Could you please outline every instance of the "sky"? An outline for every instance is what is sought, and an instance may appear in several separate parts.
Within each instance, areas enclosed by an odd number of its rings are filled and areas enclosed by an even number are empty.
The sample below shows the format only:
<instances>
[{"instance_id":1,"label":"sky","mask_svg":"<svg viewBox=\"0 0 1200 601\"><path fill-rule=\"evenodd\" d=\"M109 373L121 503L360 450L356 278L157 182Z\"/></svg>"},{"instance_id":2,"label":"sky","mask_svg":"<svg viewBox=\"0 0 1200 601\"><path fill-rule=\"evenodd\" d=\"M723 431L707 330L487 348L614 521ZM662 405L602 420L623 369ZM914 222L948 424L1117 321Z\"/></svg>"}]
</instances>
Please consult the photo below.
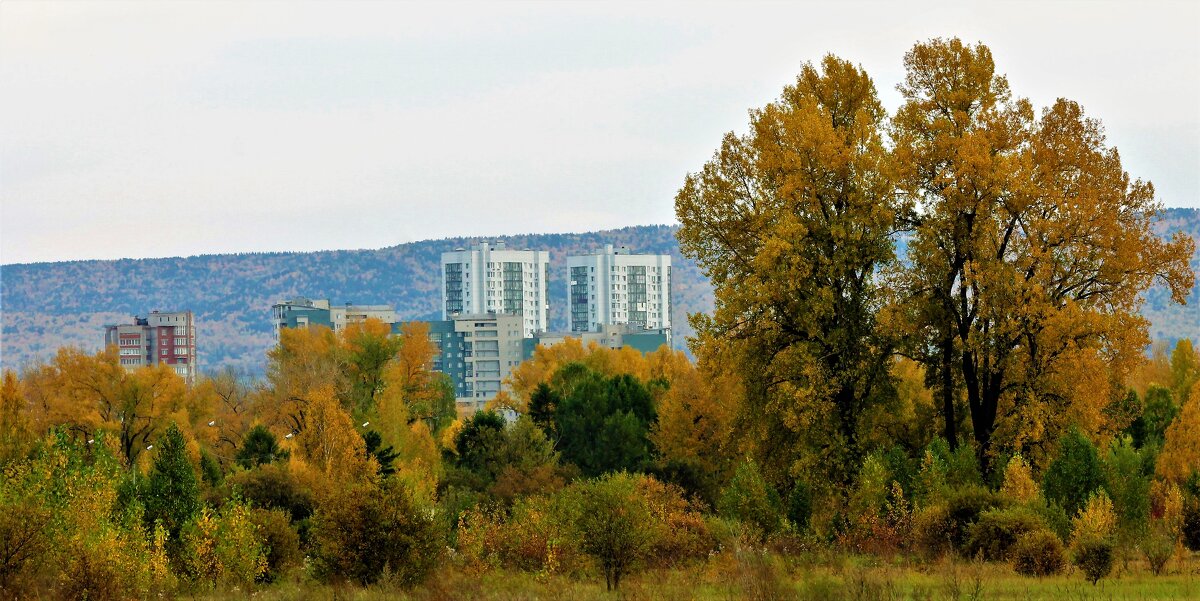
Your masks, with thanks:
<instances>
[{"instance_id":1,"label":"sky","mask_svg":"<svg viewBox=\"0 0 1200 601\"><path fill-rule=\"evenodd\" d=\"M745 132L749 109L771 103L806 63L831 52L865 67L889 110L898 107L903 55L916 41L954 36L987 44L1015 92L1043 108L1060 96L1076 100L1103 123L1131 175L1151 180L1166 206L1200 207L1200 2L1050 2L525 3L23 2L0 2L0 263L379 247L429 238L585 231L674 221L673 198L684 178L710 158L726 131Z\"/></svg>"}]
</instances>

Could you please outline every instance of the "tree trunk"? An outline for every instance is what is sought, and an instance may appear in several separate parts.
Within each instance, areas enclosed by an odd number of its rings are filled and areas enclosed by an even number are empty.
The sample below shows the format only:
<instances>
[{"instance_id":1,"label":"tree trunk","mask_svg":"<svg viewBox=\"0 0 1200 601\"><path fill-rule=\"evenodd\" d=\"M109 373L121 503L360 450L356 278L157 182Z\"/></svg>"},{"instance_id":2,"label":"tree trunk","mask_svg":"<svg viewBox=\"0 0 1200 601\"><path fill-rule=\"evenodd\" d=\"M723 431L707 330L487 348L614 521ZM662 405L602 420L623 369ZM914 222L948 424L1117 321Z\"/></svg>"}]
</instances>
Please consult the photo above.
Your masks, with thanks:
<instances>
[{"instance_id":1,"label":"tree trunk","mask_svg":"<svg viewBox=\"0 0 1200 601\"><path fill-rule=\"evenodd\" d=\"M953 337L948 335L943 338L941 346L941 390L944 419L944 428L943 435L952 451L957 449L958 441L954 403L953 376L952 368L953 364Z\"/></svg>"}]
</instances>

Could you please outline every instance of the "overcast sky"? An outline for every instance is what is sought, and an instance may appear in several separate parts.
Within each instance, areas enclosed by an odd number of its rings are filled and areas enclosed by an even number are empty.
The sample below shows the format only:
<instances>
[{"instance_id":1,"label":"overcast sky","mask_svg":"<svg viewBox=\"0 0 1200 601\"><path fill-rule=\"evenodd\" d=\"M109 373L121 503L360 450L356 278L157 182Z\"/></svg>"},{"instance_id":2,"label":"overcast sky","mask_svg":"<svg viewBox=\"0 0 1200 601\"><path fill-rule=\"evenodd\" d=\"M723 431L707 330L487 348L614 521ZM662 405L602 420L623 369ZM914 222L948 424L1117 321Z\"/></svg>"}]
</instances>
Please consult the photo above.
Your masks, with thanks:
<instances>
[{"instance_id":1,"label":"overcast sky","mask_svg":"<svg viewBox=\"0 0 1200 601\"><path fill-rule=\"evenodd\" d=\"M832 52L866 67L889 110L898 106L903 54L916 41L944 35L987 43L1017 93L1041 108L1060 96L1075 99L1103 123L1132 175L1151 179L1166 206L1200 206L1200 2L865 2L693 4L470 3L6 2L0 12L0 263L96 258L153 257L244 251L370 248L435 237L578 231L674 221L673 198L684 176L710 157L724 131L745 131L748 109L772 101L805 63Z\"/></svg>"}]
</instances>

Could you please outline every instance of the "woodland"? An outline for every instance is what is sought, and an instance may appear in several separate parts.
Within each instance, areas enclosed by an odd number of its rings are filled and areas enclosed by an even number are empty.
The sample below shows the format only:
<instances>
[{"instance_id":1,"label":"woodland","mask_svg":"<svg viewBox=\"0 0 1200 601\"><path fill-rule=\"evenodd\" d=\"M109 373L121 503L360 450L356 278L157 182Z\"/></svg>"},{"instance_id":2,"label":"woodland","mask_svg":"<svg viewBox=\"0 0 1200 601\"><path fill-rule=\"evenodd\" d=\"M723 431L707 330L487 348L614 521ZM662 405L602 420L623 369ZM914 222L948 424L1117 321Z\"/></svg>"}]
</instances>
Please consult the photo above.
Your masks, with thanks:
<instances>
[{"instance_id":1,"label":"woodland","mask_svg":"<svg viewBox=\"0 0 1200 601\"><path fill-rule=\"evenodd\" d=\"M1125 172L1099 121L1070 99L1037 109L1010 89L987 47L952 38L917 42L904 56L903 105L889 114L863 68L831 55L805 66L775 102L751 111L745 132L725 135L708 163L686 176L675 200L679 249L712 282L714 309L691 315L690 355L666 347L647 354L568 342L536 349L485 411L459 416L448 380L430 369L436 350L424 323L408 323L399 334L374 320L333 332L324 328L283 330L260 378L229 369L187 385L165 366L125 371L114 348L94 353L70 346L2 377L0 410L0 595L15 598L124 599L158 597L298 599L578 599L1184 599L1200 597L1200 363L1190 338L1153 343L1142 307L1152 286L1182 305L1193 291L1195 242L1184 233L1162 238L1154 186Z\"/></svg>"}]
</instances>

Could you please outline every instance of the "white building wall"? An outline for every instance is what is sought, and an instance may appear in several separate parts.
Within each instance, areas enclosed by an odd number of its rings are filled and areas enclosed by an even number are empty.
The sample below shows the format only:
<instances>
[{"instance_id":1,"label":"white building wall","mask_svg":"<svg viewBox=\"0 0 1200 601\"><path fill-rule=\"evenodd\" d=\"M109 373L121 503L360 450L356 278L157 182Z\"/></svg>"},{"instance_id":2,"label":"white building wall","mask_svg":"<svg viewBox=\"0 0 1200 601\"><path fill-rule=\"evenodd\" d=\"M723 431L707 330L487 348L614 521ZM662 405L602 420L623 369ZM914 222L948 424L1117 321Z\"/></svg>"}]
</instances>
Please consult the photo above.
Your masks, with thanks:
<instances>
[{"instance_id":1,"label":"white building wall","mask_svg":"<svg viewBox=\"0 0 1200 601\"><path fill-rule=\"evenodd\" d=\"M669 329L671 325L671 259L669 255L631 254L624 247L615 249L607 244L603 251L588 255L568 257L568 286L569 304L568 317L571 331L601 331L604 325L621 324L633 324L643 329Z\"/></svg>"},{"instance_id":2,"label":"white building wall","mask_svg":"<svg viewBox=\"0 0 1200 601\"><path fill-rule=\"evenodd\" d=\"M507 249L503 243L481 243L469 249L458 249L442 254L442 319L452 319L455 314L521 314L523 336L527 338L548 329L548 283L549 251ZM507 277L513 278L506 283L506 264L514 267Z\"/></svg>"},{"instance_id":3,"label":"white building wall","mask_svg":"<svg viewBox=\"0 0 1200 601\"><path fill-rule=\"evenodd\" d=\"M455 332L465 333L464 346L466 351L464 379L470 396L460 396L456 398L460 412L467 415L481 409L502 390L507 390L506 382L512 370L522 362L523 318L519 315L495 314L459 315L453 317Z\"/></svg>"}]
</instances>

